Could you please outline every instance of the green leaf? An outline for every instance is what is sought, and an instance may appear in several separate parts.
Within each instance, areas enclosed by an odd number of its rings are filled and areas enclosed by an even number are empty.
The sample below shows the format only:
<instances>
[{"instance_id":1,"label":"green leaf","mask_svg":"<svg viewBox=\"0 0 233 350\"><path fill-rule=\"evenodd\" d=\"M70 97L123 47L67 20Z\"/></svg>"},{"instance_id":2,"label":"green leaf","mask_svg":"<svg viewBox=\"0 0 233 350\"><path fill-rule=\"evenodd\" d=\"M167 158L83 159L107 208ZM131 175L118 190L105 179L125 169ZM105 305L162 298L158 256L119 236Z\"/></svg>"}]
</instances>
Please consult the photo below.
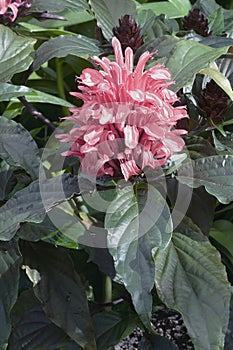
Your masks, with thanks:
<instances>
[{"instance_id":1,"label":"green leaf","mask_svg":"<svg viewBox=\"0 0 233 350\"><path fill-rule=\"evenodd\" d=\"M208 23L209 31L214 34L219 35L224 32L224 23L223 8L221 7L219 7L215 12L211 13L208 17Z\"/></svg>"},{"instance_id":2,"label":"green leaf","mask_svg":"<svg viewBox=\"0 0 233 350\"><path fill-rule=\"evenodd\" d=\"M104 312L97 313L93 315L93 321L95 330L95 334L97 345L97 349L102 350L108 350L112 346L118 344L125 336L125 332L127 328L127 333L133 332L138 323L135 315L128 312L123 314L119 312L110 311L108 312L102 311Z\"/></svg>"},{"instance_id":3,"label":"green leaf","mask_svg":"<svg viewBox=\"0 0 233 350\"><path fill-rule=\"evenodd\" d=\"M169 18L179 18L183 17L188 14L188 13L191 8L191 4L189 0L167 0L169 1L155 2L150 3L146 4L143 4L139 9L139 11L146 9L146 10L150 9L157 15L164 14Z\"/></svg>"},{"instance_id":4,"label":"green leaf","mask_svg":"<svg viewBox=\"0 0 233 350\"><path fill-rule=\"evenodd\" d=\"M67 250L42 243L31 243L23 242L21 248L25 261L25 266L26 272L29 278L33 283L34 291L36 296L40 301L45 312L51 321L61 328L78 344L86 350L96 350L93 327L88 307L85 289L78 274L74 269L72 261Z\"/></svg>"},{"instance_id":5,"label":"green leaf","mask_svg":"<svg viewBox=\"0 0 233 350\"><path fill-rule=\"evenodd\" d=\"M233 91L231 87L231 83L230 83L229 79L220 72L217 65L214 63L213 63L208 67L202 70L198 73L207 75L210 77L221 87L223 91L225 91L228 96L229 96L232 101L233 99Z\"/></svg>"},{"instance_id":6,"label":"green leaf","mask_svg":"<svg viewBox=\"0 0 233 350\"><path fill-rule=\"evenodd\" d=\"M38 148L35 142L28 131L20 124L12 120L9 120L3 117L0 117L0 132L1 136L0 143L0 157L5 160L8 164L25 169L34 179L38 177L40 161Z\"/></svg>"},{"instance_id":7,"label":"green leaf","mask_svg":"<svg viewBox=\"0 0 233 350\"><path fill-rule=\"evenodd\" d=\"M120 190L117 196L110 205L107 211L105 219L105 227L108 231L108 244L110 252L113 256L117 274L123 282L126 288L131 294L135 309L146 326L150 328L150 319L152 304L151 290L154 284L154 263L151 256L151 252L152 248L167 245L171 236L172 226L170 212L165 200L158 190L151 185L148 189L142 184L135 187L135 192L131 185Z\"/></svg>"},{"instance_id":8,"label":"green leaf","mask_svg":"<svg viewBox=\"0 0 233 350\"><path fill-rule=\"evenodd\" d=\"M175 82L175 84L171 86L171 89L176 92L183 87L192 84L196 74L201 70L209 66L209 63L215 61L219 57L224 54L228 52L228 47L218 48L213 48L199 43L191 40L179 40L176 44L172 49L169 54L167 58L165 59L164 64L170 70L172 74L172 78Z\"/></svg>"},{"instance_id":9,"label":"green leaf","mask_svg":"<svg viewBox=\"0 0 233 350\"><path fill-rule=\"evenodd\" d=\"M21 262L21 257L19 253L17 248L13 242L5 244L0 243L0 311L0 325L1 323L0 332L0 348L5 349L6 344L11 331L10 312L17 298L20 273L19 269Z\"/></svg>"},{"instance_id":10,"label":"green leaf","mask_svg":"<svg viewBox=\"0 0 233 350\"><path fill-rule=\"evenodd\" d=\"M136 16L136 9L135 2L131 0L120 0L116 1L102 0L89 0L89 2L97 20L97 25L101 28L106 39L109 40L113 37L112 29L117 25L119 25L118 20L126 14L131 15L134 17Z\"/></svg>"},{"instance_id":11,"label":"green leaf","mask_svg":"<svg viewBox=\"0 0 233 350\"><path fill-rule=\"evenodd\" d=\"M21 72L25 70L31 65L32 59L30 56L33 50L33 47L36 41L28 37L23 37L16 34L10 29L5 26L0 24L0 47L2 48L0 52L0 81L5 82L9 81L15 73Z\"/></svg>"},{"instance_id":12,"label":"green leaf","mask_svg":"<svg viewBox=\"0 0 233 350\"><path fill-rule=\"evenodd\" d=\"M215 148L211 145L209 141L199 136L188 136L184 138L185 140L186 147L189 155L191 159L195 160L199 158L203 158L209 156L216 155L216 153Z\"/></svg>"},{"instance_id":13,"label":"green leaf","mask_svg":"<svg viewBox=\"0 0 233 350\"><path fill-rule=\"evenodd\" d=\"M0 81L0 101L7 101L12 99L12 101L16 101L18 100L14 97L25 96L28 102L47 103L59 105L67 107L74 107L74 105L66 101L65 100L44 92L29 88L25 86L19 85L19 86L6 83L1 83Z\"/></svg>"},{"instance_id":14,"label":"green leaf","mask_svg":"<svg viewBox=\"0 0 233 350\"><path fill-rule=\"evenodd\" d=\"M0 165L0 201L4 201L4 200L8 199L8 196L13 189L16 184L16 180L14 176L13 175L13 170L9 168L11 167L5 162L3 160Z\"/></svg>"},{"instance_id":15,"label":"green leaf","mask_svg":"<svg viewBox=\"0 0 233 350\"><path fill-rule=\"evenodd\" d=\"M177 346L166 338L158 335L147 335L149 336L144 336L139 343L138 350L178 350Z\"/></svg>"},{"instance_id":16,"label":"green leaf","mask_svg":"<svg viewBox=\"0 0 233 350\"><path fill-rule=\"evenodd\" d=\"M70 54L70 55L74 55L80 57L88 58L95 55L99 55L104 52L98 46L99 42L97 40L89 38L79 34L79 35L75 36L69 35L63 35L52 38L47 41L40 46L37 50L35 54L35 59L32 66L33 72L40 68L41 65L46 62L55 57L65 57Z\"/></svg>"},{"instance_id":17,"label":"green leaf","mask_svg":"<svg viewBox=\"0 0 233 350\"><path fill-rule=\"evenodd\" d=\"M32 0L32 7L31 5L30 11L39 12L59 12L65 9L66 8L71 9L74 11L79 11L88 10L88 5L86 0L78 0L80 1L74 0L49 0L49 2L46 0Z\"/></svg>"},{"instance_id":18,"label":"green leaf","mask_svg":"<svg viewBox=\"0 0 233 350\"><path fill-rule=\"evenodd\" d=\"M41 306L35 306L27 312L25 314L20 321L14 328L9 339L8 350L24 349L25 350L53 350L63 345L68 338L66 334L62 329L58 327L47 318Z\"/></svg>"},{"instance_id":19,"label":"green leaf","mask_svg":"<svg viewBox=\"0 0 233 350\"><path fill-rule=\"evenodd\" d=\"M214 244L218 249L221 252L223 261L228 265L231 270L233 267L233 234L232 236L233 229L233 225L230 221L224 220L219 220L214 222L213 226L210 231L210 237L212 240Z\"/></svg>"},{"instance_id":20,"label":"green leaf","mask_svg":"<svg viewBox=\"0 0 233 350\"><path fill-rule=\"evenodd\" d=\"M198 159L192 162L188 162L180 167L178 173L177 179L182 183L187 185L191 187L195 187L204 186L208 192L214 196L222 203L227 204L233 200L233 156L229 155L217 155Z\"/></svg>"},{"instance_id":21,"label":"green leaf","mask_svg":"<svg viewBox=\"0 0 233 350\"><path fill-rule=\"evenodd\" d=\"M219 254L213 246L207 241L198 242L180 233L175 233L169 246L163 250L158 248L154 249L155 271L155 282L158 294L167 307L177 310L181 313L189 334L194 344L196 350L218 350L223 349L229 314L230 288L224 267L221 262Z\"/></svg>"},{"instance_id":22,"label":"green leaf","mask_svg":"<svg viewBox=\"0 0 233 350\"><path fill-rule=\"evenodd\" d=\"M225 137L221 135L217 134L217 136L213 130L212 134L214 142L216 149L220 152L227 152L227 154L229 154L233 155L233 143L232 145L233 137L233 133L232 133L228 131L225 132Z\"/></svg>"},{"instance_id":23,"label":"green leaf","mask_svg":"<svg viewBox=\"0 0 233 350\"><path fill-rule=\"evenodd\" d=\"M79 189L77 179L77 177L73 177L68 174L63 174L65 175L55 177L48 180L35 181L25 188L19 191L0 208L0 240L6 241L11 239L19 228L21 222L35 222L37 223L43 221L46 211L50 210L55 206L65 201L70 198L75 194L79 193Z\"/></svg>"}]
</instances>

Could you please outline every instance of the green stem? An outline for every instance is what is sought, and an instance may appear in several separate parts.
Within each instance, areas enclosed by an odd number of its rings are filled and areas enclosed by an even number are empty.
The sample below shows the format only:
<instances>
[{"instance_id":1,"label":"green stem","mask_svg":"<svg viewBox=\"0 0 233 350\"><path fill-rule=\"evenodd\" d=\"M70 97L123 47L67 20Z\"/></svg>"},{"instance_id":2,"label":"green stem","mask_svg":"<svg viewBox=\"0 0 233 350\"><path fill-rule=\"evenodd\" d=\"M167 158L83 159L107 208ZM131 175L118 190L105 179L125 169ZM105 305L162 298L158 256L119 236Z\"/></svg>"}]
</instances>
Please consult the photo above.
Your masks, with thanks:
<instances>
[{"instance_id":1,"label":"green stem","mask_svg":"<svg viewBox=\"0 0 233 350\"><path fill-rule=\"evenodd\" d=\"M58 96L63 99L66 100L65 89L64 90L63 67L63 62L57 58L56 59L56 66L57 84L57 88ZM62 108L65 115L66 116L70 115L68 108L63 106Z\"/></svg>"},{"instance_id":2,"label":"green stem","mask_svg":"<svg viewBox=\"0 0 233 350\"><path fill-rule=\"evenodd\" d=\"M112 302L112 282L111 277L107 276L109 275L104 275L103 280L103 293L104 299L103 297L103 302L107 304ZM105 311L109 311L111 310L111 306L106 306L105 309Z\"/></svg>"}]
</instances>

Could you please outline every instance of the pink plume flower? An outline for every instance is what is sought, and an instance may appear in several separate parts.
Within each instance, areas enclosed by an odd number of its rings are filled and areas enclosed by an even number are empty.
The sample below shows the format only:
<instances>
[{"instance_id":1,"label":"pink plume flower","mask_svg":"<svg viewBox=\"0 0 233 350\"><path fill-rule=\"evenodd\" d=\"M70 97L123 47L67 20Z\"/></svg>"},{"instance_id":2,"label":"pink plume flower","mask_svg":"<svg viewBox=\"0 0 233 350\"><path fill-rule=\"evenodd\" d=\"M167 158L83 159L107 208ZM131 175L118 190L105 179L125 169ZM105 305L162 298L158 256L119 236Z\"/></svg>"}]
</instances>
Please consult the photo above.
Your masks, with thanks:
<instances>
[{"instance_id":1,"label":"pink plume flower","mask_svg":"<svg viewBox=\"0 0 233 350\"><path fill-rule=\"evenodd\" d=\"M32 5L27 1L15 0L0 0L0 17L4 15L12 22L14 22L17 17L19 7L23 6L28 8Z\"/></svg>"},{"instance_id":2,"label":"pink plume flower","mask_svg":"<svg viewBox=\"0 0 233 350\"><path fill-rule=\"evenodd\" d=\"M148 60L152 58L155 53L144 52L140 57L135 70L133 64L134 56L131 47L126 47L124 59L122 52L121 45L117 38L113 36L112 43L115 55L115 61L111 61L105 57L101 59L93 56L93 60L103 69L99 70L85 68L77 80L80 92L72 92L71 94L84 101L82 107L71 109L73 116L64 118L74 122L75 127L67 134L58 134L57 137L63 142L71 142L71 149L63 154L78 156L81 162L83 172L92 176L100 176L106 174L113 176L123 175L126 181L132 176L140 174L148 167L154 169L165 164L168 159L176 152L181 151L184 145L181 135L186 133L185 129L174 129L178 120L187 117L187 113L184 107L174 107L173 105L178 99L176 94L168 88L172 84L170 71L159 63L145 71L145 66Z\"/></svg>"}]
</instances>

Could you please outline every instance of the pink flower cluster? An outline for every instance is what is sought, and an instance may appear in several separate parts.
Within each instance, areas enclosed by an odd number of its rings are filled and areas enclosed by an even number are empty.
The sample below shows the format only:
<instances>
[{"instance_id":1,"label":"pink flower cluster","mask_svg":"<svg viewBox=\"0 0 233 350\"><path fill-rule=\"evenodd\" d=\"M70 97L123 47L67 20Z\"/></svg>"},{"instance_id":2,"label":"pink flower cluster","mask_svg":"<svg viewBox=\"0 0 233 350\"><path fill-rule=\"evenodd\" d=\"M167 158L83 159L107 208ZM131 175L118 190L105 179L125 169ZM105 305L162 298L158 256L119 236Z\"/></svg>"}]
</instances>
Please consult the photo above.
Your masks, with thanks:
<instances>
[{"instance_id":1,"label":"pink flower cluster","mask_svg":"<svg viewBox=\"0 0 233 350\"><path fill-rule=\"evenodd\" d=\"M8 19L12 22L14 22L17 17L19 7L23 6L24 7L28 8L32 5L27 1L15 0L0 0L0 16L3 15L7 16Z\"/></svg>"},{"instance_id":2,"label":"pink flower cluster","mask_svg":"<svg viewBox=\"0 0 233 350\"><path fill-rule=\"evenodd\" d=\"M184 107L173 107L174 102L178 100L176 94L169 89L171 83L171 74L168 69L158 64L145 71L146 62L155 54L147 51L142 54L135 69L133 64L134 56L131 48L126 48L124 58L122 52L121 45L117 38L113 37L112 44L115 54L115 61L111 61L105 57L101 59L97 57L92 57L102 70L86 68L78 79L80 92L75 92L71 94L84 101L83 107L71 109L73 116L64 118L75 122L75 127L70 130L69 134L58 134L57 137L63 142L71 142L71 149L63 154L78 156L81 162L83 172L92 176L99 176L106 174L113 176L123 175L126 181L132 176L140 174L148 167L153 169L166 163L167 159L175 152L181 151L184 145L181 135L187 131L174 128L178 120L187 117L187 113Z\"/></svg>"}]
</instances>

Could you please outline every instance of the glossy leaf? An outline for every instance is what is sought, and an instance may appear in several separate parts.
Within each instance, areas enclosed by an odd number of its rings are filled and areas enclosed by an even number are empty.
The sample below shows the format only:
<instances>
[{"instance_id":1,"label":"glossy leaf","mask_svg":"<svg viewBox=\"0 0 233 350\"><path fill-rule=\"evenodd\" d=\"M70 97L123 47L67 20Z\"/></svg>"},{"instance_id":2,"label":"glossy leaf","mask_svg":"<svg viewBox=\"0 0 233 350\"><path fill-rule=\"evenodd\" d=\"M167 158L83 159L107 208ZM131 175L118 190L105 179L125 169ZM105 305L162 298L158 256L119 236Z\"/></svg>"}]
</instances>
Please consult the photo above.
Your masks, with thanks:
<instances>
[{"instance_id":1,"label":"glossy leaf","mask_svg":"<svg viewBox=\"0 0 233 350\"><path fill-rule=\"evenodd\" d=\"M215 61L219 57L224 54L228 52L228 47L218 48L212 48L191 40L179 40L170 52L169 56L165 59L164 63L167 68L169 68L172 73L172 78L175 82L175 84L171 86L171 89L176 92L183 87L192 83L196 74L202 69L208 67L210 62Z\"/></svg>"},{"instance_id":2,"label":"glossy leaf","mask_svg":"<svg viewBox=\"0 0 233 350\"><path fill-rule=\"evenodd\" d=\"M112 29L117 25L119 25L118 20L126 14L131 15L135 17L136 13L136 9L135 2L131 0L120 0L116 1L102 0L89 0L89 2L97 20L97 25L101 28L106 39L110 40L113 35Z\"/></svg>"},{"instance_id":3,"label":"glossy leaf","mask_svg":"<svg viewBox=\"0 0 233 350\"><path fill-rule=\"evenodd\" d=\"M210 237L212 240L215 246L218 248L222 255L222 259L227 266L228 266L230 270L233 268L233 225L230 221L224 220L219 220L214 222L213 226L210 231Z\"/></svg>"},{"instance_id":4,"label":"glossy leaf","mask_svg":"<svg viewBox=\"0 0 233 350\"><path fill-rule=\"evenodd\" d=\"M216 155L198 159L192 162L188 162L180 167L177 178L180 182L189 186L194 187L205 186L206 190L211 194L217 198L222 203L226 204L233 200L233 156L229 155Z\"/></svg>"},{"instance_id":5,"label":"glossy leaf","mask_svg":"<svg viewBox=\"0 0 233 350\"><path fill-rule=\"evenodd\" d=\"M188 14L188 13L191 8L191 4L189 0L169 0L167 1L147 3L149 4L143 4L140 9L150 9L155 12L156 15L164 14L168 16L168 18L179 18L183 17Z\"/></svg>"},{"instance_id":6,"label":"glossy leaf","mask_svg":"<svg viewBox=\"0 0 233 350\"><path fill-rule=\"evenodd\" d=\"M0 329L0 348L5 349L6 344L11 331L11 327L10 312L13 306L17 299L18 293L18 289L20 274L21 257L17 248L12 241L11 243L4 244L0 243L0 311L0 322L1 326Z\"/></svg>"},{"instance_id":7,"label":"glossy leaf","mask_svg":"<svg viewBox=\"0 0 233 350\"><path fill-rule=\"evenodd\" d=\"M97 344L97 350L108 350L112 346L118 344L123 337L126 336L125 331L129 334L134 330L137 325L137 320L136 316L131 314L128 312L123 314L118 312L111 311L107 312L103 312L97 313L93 315L93 319Z\"/></svg>"},{"instance_id":8,"label":"glossy leaf","mask_svg":"<svg viewBox=\"0 0 233 350\"><path fill-rule=\"evenodd\" d=\"M8 196L13 189L16 183L16 180L14 176L13 175L13 170L9 168L11 167L5 162L2 162L0 165L0 201L4 201L4 200L8 199Z\"/></svg>"},{"instance_id":9,"label":"glossy leaf","mask_svg":"<svg viewBox=\"0 0 233 350\"><path fill-rule=\"evenodd\" d=\"M67 8L77 11L89 10L88 9L88 5L86 1L84 0L78 0L80 1L72 0L50 0L49 2L46 0L34 0L30 1L32 2L31 10L37 12L43 12L45 11L54 12L58 11L59 12Z\"/></svg>"},{"instance_id":10,"label":"glossy leaf","mask_svg":"<svg viewBox=\"0 0 233 350\"><path fill-rule=\"evenodd\" d=\"M225 269L221 262L219 253L215 249L208 241L199 242L179 233L175 233L168 247L163 250L158 248L154 249L155 271L155 282L158 294L167 307L177 310L181 313L189 334L196 350L212 350L223 349L225 335L228 323L230 295L230 286L227 280Z\"/></svg>"},{"instance_id":11,"label":"glossy leaf","mask_svg":"<svg viewBox=\"0 0 233 350\"><path fill-rule=\"evenodd\" d=\"M0 157L5 160L8 164L25 169L32 177L34 179L38 177L40 160L38 147L28 131L20 124L12 120L9 120L3 117L0 117L0 132L1 136L0 141Z\"/></svg>"},{"instance_id":12,"label":"glossy leaf","mask_svg":"<svg viewBox=\"0 0 233 350\"><path fill-rule=\"evenodd\" d=\"M43 221L46 211L48 211L55 206L65 201L79 192L77 180L76 176L74 178L67 174L55 177L43 182L35 181L25 188L19 191L0 208L0 240L6 241L11 239L19 228L21 222L35 222L35 223Z\"/></svg>"},{"instance_id":13,"label":"glossy leaf","mask_svg":"<svg viewBox=\"0 0 233 350\"><path fill-rule=\"evenodd\" d=\"M16 325L13 330L9 339L8 350L15 350L19 349L30 350L53 350L61 346L68 338L66 333L62 329L58 327L47 318L41 306L37 305L24 314L21 320Z\"/></svg>"},{"instance_id":14,"label":"glossy leaf","mask_svg":"<svg viewBox=\"0 0 233 350\"><path fill-rule=\"evenodd\" d=\"M233 100L233 90L232 90L230 81L228 80L226 76L225 76L219 71L218 66L214 63L213 63L208 67L202 70L198 73L207 75L210 77L220 86L222 90L226 92L226 94L231 98L229 99Z\"/></svg>"},{"instance_id":15,"label":"glossy leaf","mask_svg":"<svg viewBox=\"0 0 233 350\"><path fill-rule=\"evenodd\" d=\"M84 36L80 34L76 36L68 35L63 35L55 37L50 39L41 45L38 49L35 54L35 59L32 66L33 71L39 69L42 64L48 61L53 58L58 57L65 57L70 54L70 55L74 55L79 57L88 58L95 55L100 55L103 51L98 46L98 41L94 39L90 38Z\"/></svg>"},{"instance_id":16,"label":"glossy leaf","mask_svg":"<svg viewBox=\"0 0 233 350\"><path fill-rule=\"evenodd\" d=\"M4 83L0 83L0 101L7 101L11 99L16 100L13 98L20 96L26 96L27 101L29 102L46 103L59 105L67 107L73 107L75 106L65 100L55 96L41 91L29 88L25 86L18 86L10 84Z\"/></svg>"},{"instance_id":17,"label":"glossy leaf","mask_svg":"<svg viewBox=\"0 0 233 350\"><path fill-rule=\"evenodd\" d=\"M144 336L139 343L138 350L178 350L177 346L166 338L158 335L149 335L148 337Z\"/></svg>"},{"instance_id":18,"label":"glossy leaf","mask_svg":"<svg viewBox=\"0 0 233 350\"><path fill-rule=\"evenodd\" d=\"M21 72L25 70L29 67L32 62L32 58L30 56L33 50L33 47L36 41L28 37L23 37L16 34L12 30L5 26L0 24L0 48L1 46L0 55L0 81L5 82L9 81L13 76L15 74Z\"/></svg>"},{"instance_id":19,"label":"glossy leaf","mask_svg":"<svg viewBox=\"0 0 233 350\"><path fill-rule=\"evenodd\" d=\"M33 283L35 294L42 304L43 309L48 317L59 327L63 329L74 341L86 350L96 350L93 327L89 312L85 289L78 274L74 269L72 261L67 251L61 248L57 248L47 244L37 243L22 243L21 248L25 261L25 268L28 276Z\"/></svg>"},{"instance_id":20,"label":"glossy leaf","mask_svg":"<svg viewBox=\"0 0 233 350\"><path fill-rule=\"evenodd\" d=\"M168 243L171 237L172 226L169 209L162 195L153 186L149 186L148 192L144 185L135 186L135 191L130 185L120 190L118 195L115 200L111 203L107 211L105 221L105 226L108 231L108 245L114 260L116 271L125 285L126 289L130 292L135 308L141 319L147 327L150 327L150 317L152 305L152 298L150 293L154 283L153 279L154 273L154 263L151 256L151 252L152 248L161 246L165 247Z\"/></svg>"}]
</instances>

